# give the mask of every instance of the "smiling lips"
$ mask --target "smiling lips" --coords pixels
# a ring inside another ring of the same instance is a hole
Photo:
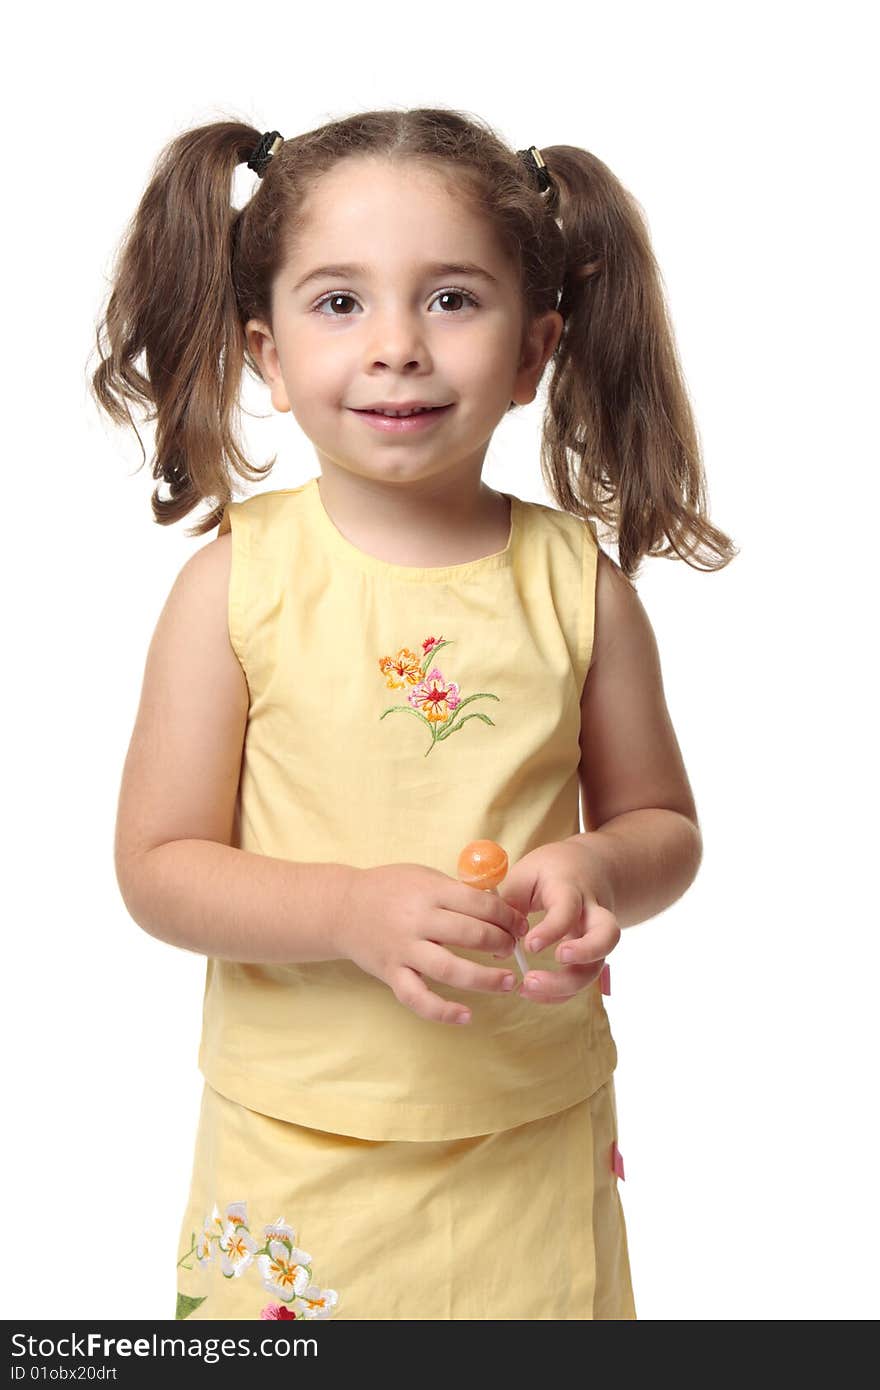
[[[371,406],[357,408],[361,410],[398,416],[410,414],[419,410],[441,408],[448,403],[431,402],[414,399],[413,400],[396,402],[386,401],[375,402]]]
[[[399,407],[398,410],[409,409],[410,413],[402,414],[394,414],[384,413],[381,407],[355,409],[353,413],[357,414],[372,428],[394,433],[407,433],[421,430],[440,420],[453,407],[451,403],[444,406],[423,406]]]

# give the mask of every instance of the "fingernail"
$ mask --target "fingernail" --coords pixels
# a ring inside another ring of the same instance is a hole
[[[511,975],[505,975],[502,981],[502,990],[511,990],[515,983],[515,976]]]
[[[573,951],[569,946],[560,950],[560,959],[565,962],[571,961],[573,958]]]
[[[524,987],[529,990],[536,989],[538,988],[539,982],[535,976],[527,975],[524,981]]]
[[[534,952],[539,952],[543,947],[543,942],[539,937],[532,940],[531,945],[527,948]]]

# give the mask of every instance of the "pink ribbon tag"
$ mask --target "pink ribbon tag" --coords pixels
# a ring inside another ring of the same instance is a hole
[[[612,1171],[621,1179],[625,1179],[623,1159],[615,1141],[613,1141],[611,1151],[611,1163]]]
[[[603,966],[600,977],[601,994],[610,996],[611,992],[610,977],[610,967],[608,963]]]

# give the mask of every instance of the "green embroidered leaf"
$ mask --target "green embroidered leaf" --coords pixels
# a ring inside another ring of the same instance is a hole
[[[488,698],[499,701],[499,696],[486,692],[471,695],[460,701],[456,708],[455,713],[456,717],[460,710],[473,701],[482,698]]]
[[[194,1231],[191,1235],[191,1245],[190,1250],[185,1253],[177,1263],[178,1269],[182,1264],[185,1269],[191,1270],[193,1266],[184,1263],[184,1261],[188,1259],[194,1254],[196,1247],[196,1239]]]
[[[205,1301],[205,1296],[195,1298],[187,1296],[178,1292],[175,1320],[181,1320],[190,1316],[195,1309],[199,1307],[201,1303]]]
[[[395,712],[405,712],[414,715],[422,722],[430,727],[430,721],[419,711],[408,705],[397,705],[387,708],[380,717],[381,721],[387,714]]]
[[[437,742],[460,730],[467,721],[471,718],[477,718],[494,727],[494,722],[487,716],[480,712],[473,712],[467,715],[459,722],[447,726],[442,732],[437,735]]]

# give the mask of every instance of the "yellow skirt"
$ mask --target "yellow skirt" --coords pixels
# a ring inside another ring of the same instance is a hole
[[[201,1319],[510,1320],[636,1319],[625,1225],[612,1156],[618,1139],[613,1077],[589,1098],[556,1114],[499,1132],[443,1141],[375,1141],[303,1127],[247,1109],[204,1085],[188,1204],[181,1227],[177,1273],[177,1318]]]

